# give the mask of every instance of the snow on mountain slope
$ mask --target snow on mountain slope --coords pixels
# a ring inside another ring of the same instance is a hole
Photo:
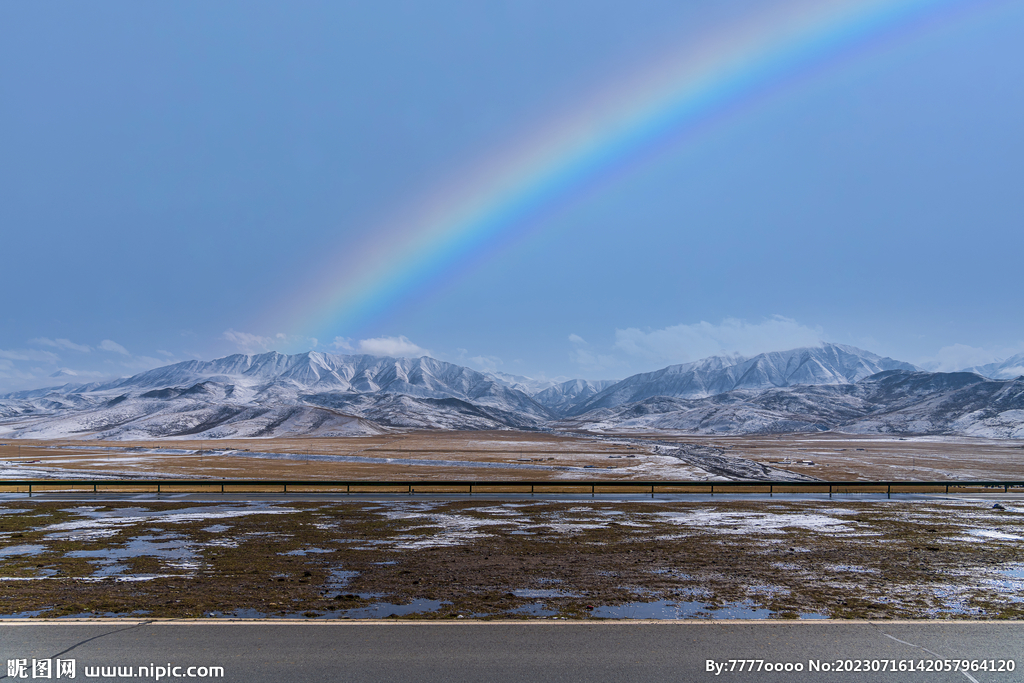
[[[693,363],[670,366],[658,371],[634,375],[568,408],[567,414],[579,415],[598,408],[609,408],[658,396],[685,398],[702,398],[736,390],[760,390],[798,385],[840,385],[853,383],[865,377],[887,370],[918,370],[915,366],[844,345],[825,344],[821,346],[761,354],[748,359],[737,357],[711,357]]]
[[[273,352],[251,356],[239,354],[207,362],[190,361],[159,368],[128,378],[97,385],[67,385],[50,390],[14,393],[0,400],[0,413],[9,436],[40,438],[76,436],[113,439],[202,436],[209,439],[230,436],[267,436],[296,433],[364,434],[385,432],[389,426],[472,429],[531,428],[552,416],[547,409],[519,391],[509,389],[477,371],[430,358],[400,359],[363,355],[339,356],[314,352],[290,356]]]
[[[780,387],[761,391],[739,390],[700,399],[656,397],[612,408],[602,408],[558,423],[564,428],[607,430],[632,430],[668,429],[710,434],[741,434],[834,431],[865,434],[921,434],[978,436],[993,438],[1024,438],[1024,379],[993,381],[972,373],[932,373],[898,370],[879,373],[853,384]]]
[[[619,382],[568,381],[542,390],[532,397],[474,370],[429,358],[403,359],[311,353],[289,356],[273,353],[180,363],[105,384],[73,385],[0,396],[0,432],[7,438],[86,438],[119,439],[261,437],[309,434],[328,436],[376,434],[396,429],[534,429],[559,428],[604,430],[669,429],[705,433],[764,433],[836,430],[857,433],[947,434],[1024,439],[1024,379],[992,380],[973,373],[929,373],[849,347],[827,345],[742,359],[717,357],[635,376]],[[897,366],[874,374],[872,369]]]
[[[362,393],[394,393],[427,398],[458,398],[493,404],[501,408],[514,407],[526,413],[547,416],[546,410],[521,392],[508,389],[482,373],[428,357],[405,359],[360,355],[345,356],[311,352],[289,356],[275,352],[256,355],[234,355],[212,361],[188,361],[159,368],[104,384],[74,385],[10,394],[0,398],[9,399],[29,399],[71,395],[94,396],[115,392],[135,394],[138,390],[190,386],[207,381],[255,391],[265,391],[269,385],[291,386],[306,391],[336,391]]]
[[[872,413],[859,420],[843,425],[842,432],[861,433],[953,434],[999,438],[1024,438],[1024,379],[992,380],[973,373],[896,373],[881,373],[864,383],[868,400],[878,407]]]
[[[545,389],[533,395],[533,399],[560,415],[573,406],[591,397],[618,382],[614,380],[600,380],[592,381],[577,379],[560,383]]]
[[[195,403],[187,405],[147,405],[129,404],[118,410],[103,410],[72,414],[6,426],[15,428],[6,435],[22,438],[90,438],[108,440],[142,440],[156,438],[239,438],[305,435],[328,436],[361,436],[381,434],[388,431],[369,421],[331,411],[299,406],[259,407]]]
[[[539,380],[529,377],[501,372],[484,373],[507,388],[518,390],[529,396],[534,396],[539,392],[554,386],[560,382],[553,380]]]
[[[992,379],[1013,379],[1024,375],[1024,352],[1013,356],[1003,361],[996,362],[964,369],[963,372],[973,372]]]

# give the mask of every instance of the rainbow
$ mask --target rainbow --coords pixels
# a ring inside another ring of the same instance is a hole
[[[982,4],[965,0],[813,0],[796,2],[709,39],[663,61],[623,87],[583,105],[577,111],[516,144],[465,178],[459,178],[410,214],[374,230],[362,244],[343,249],[313,284],[291,295],[283,309],[288,311],[278,326],[322,339],[359,334],[366,326],[410,296],[442,281],[446,271],[477,258],[496,242],[525,227],[542,212],[671,140],[754,96],[844,52],[944,15],[946,11]]]

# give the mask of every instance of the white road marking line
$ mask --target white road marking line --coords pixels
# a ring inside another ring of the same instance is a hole
[[[901,640],[883,632],[882,635],[883,635],[897,642],[920,649],[940,659],[945,659],[942,656],[921,646]],[[975,678],[965,671],[960,670],[972,683],[979,683]]]

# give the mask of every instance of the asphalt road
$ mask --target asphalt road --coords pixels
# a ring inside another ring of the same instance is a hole
[[[91,621],[59,622],[0,622],[0,661],[0,673],[31,678],[32,659],[50,661],[51,678],[57,679],[57,660],[75,660],[75,680],[123,680],[118,675],[90,677],[105,667],[123,667],[120,673],[147,680],[185,678],[203,673],[198,667],[223,667],[224,675],[216,680],[254,683],[291,681],[402,682],[466,682],[611,681],[624,683],[662,681],[975,681],[979,683],[1024,680],[1024,624],[1011,622],[529,622],[168,622]],[[937,659],[986,661],[1013,660],[1013,672],[828,671],[826,666],[859,667],[914,665]],[[740,660],[764,660],[759,671],[739,670]],[[725,666],[725,670],[709,671],[708,659]],[[765,670],[781,666],[782,672]]]

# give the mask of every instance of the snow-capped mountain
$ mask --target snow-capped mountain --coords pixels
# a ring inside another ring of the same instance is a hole
[[[520,391],[528,395],[532,396],[541,391],[542,391],[559,383],[554,380],[540,380],[529,377],[501,372],[490,372],[485,374],[504,386]]]
[[[0,397],[0,434],[7,438],[82,438],[115,439],[263,437],[305,435],[334,436],[376,434],[395,429],[577,429],[603,431],[667,429],[706,433],[764,433],[834,430],[859,433],[940,434],[1024,438],[1024,378],[994,380],[972,373],[927,373],[904,363],[849,347],[831,344],[746,358],[714,357],[616,381],[571,380],[538,390],[533,394],[505,385],[512,380],[529,389],[517,376],[500,378],[427,357],[412,359],[322,353],[235,355],[211,361],[188,361],[115,381],[20,392]]]
[[[762,391],[738,390],[699,399],[654,397],[612,408],[601,408],[561,422],[561,427],[602,431],[669,429],[708,434],[742,434],[834,431],[865,434],[902,434],[957,435],[996,438],[1024,438],[1024,379],[991,380],[972,373],[935,373],[894,370],[873,375],[853,384],[824,384],[774,388]]]
[[[969,372],[976,373],[989,378],[996,379],[1013,379],[1024,375],[1024,352],[1013,356],[1003,361],[996,362],[964,369],[963,372]]]
[[[825,344],[819,347],[802,348],[781,352],[764,353],[751,358],[731,357],[711,357],[692,363],[670,366],[654,372],[638,374],[623,380],[586,399],[573,404],[566,412],[577,415],[601,408],[610,408],[655,397],[702,398],[738,390],[761,390],[798,385],[846,385],[885,370],[918,370],[915,366],[845,345]]]
[[[9,394],[0,401],[1,433],[26,438],[83,435],[109,439],[203,436],[207,438],[281,435],[297,433],[331,435],[378,433],[391,427],[469,429],[534,428],[554,415],[522,392],[507,388],[475,370],[429,358],[401,359],[364,355],[342,356],[312,352],[290,356],[274,352],[256,355],[234,355],[212,361],[187,361],[103,384],[78,385]]]
[[[576,379],[557,384],[532,395],[534,400],[559,414],[563,414],[572,407],[586,400],[613,385],[619,383],[615,380],[602,380],[592,381]]]
[[[499,372],[487,374],[505,386],[522,392],[530,396],[536,401],[558,414],[562,414],[570,407],[592,396],[617,382],[619,380],[593,380],[575,379],[555,381],[551,380],[538,380],[528,377]]]

